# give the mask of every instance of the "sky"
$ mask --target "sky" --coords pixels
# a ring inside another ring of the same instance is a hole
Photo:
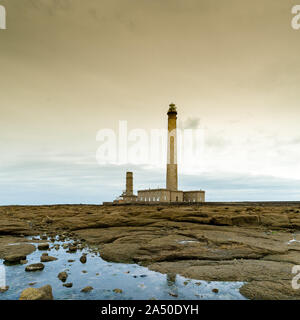
[[[165,186],[165,166],[163,153],[158,165],[126,162],[121,164],[109,163],[99,164],[96,157],[101,142],[96,139],[99,130],[110,129],[118,133],[120,121],[127,121],[128,130],[141,129],[147,131],[166,128],[168,105],[173,101],[177,106],[179,128],[200,129],[203,135],[199,156],[193,164],[186,160],[179,161],[179,188],[183,190],[205,190],[207,201],[300,200],[300,58],[300,31],[291,28],[292,8],[298,0],[94,0],[0,0],[7,13],[7,29],[0,32],[0,205],[22,204],[99,203],[112,200],[124,190],[126,170],[134,171],[134,190]]]

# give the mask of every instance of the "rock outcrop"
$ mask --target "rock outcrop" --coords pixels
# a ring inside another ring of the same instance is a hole
[[[2,259],[10,263],[20,263],[21,260],[26,260],[26,256],[30,254],[36,250],[35,246],[31,244],[25,243],[15,243],[16,239],[18,242],[18,238],[10,238],[6,239],[9,241],[4,241],[3,237],[0,241],[0,259]]]
[[[42,271],[44,268],[45,267],[43,263],[37,263],[33,264],[26,266],[25,271],[30,272],[38,271]]]
[[[9,234],[26,234],[33,231],[35,235],[46,234],[52,236],[59,235],[61,240],[66,242],[62,247],[71,253],[81,249],[81,241],[93,248],[94,252],[99,252],[102,258],[108,261],[119,262],[139,263],[153,270],[169,274],[178,274],[199,280],[236,281],[244,282],[241,293],[251,299],[300,299],[299,292],[291,288],[292,272],[293,265],[300,264],[300,203],[268,203],[212,204],[206,203],[199,205],[156,205],[96,206],[53,206],[31,207],[0,207],[0,216],[4,223],[0,228],[0,258],[14,254],[20,254],[15,259],[24,258],[29,252],[21,250],[17,252],[8,244],[26,241],[20,237],[10,242],[3,243]]]
[[[55,257],[46,255],[42,255],[40,259],[41,262],[49,262],[59,260]]]
[[[94,287],[88,286],[84,288],[80,291],[86,293],[91,291],[94,289],[92,288]]]
[[[53,300],[52,287],[49,285],[47,285],[40,288],[28,288],[22,291],[21,295],[19,299],[20,300]]]
[[[65,282],[67,279],[68,278],[68,274],[65,272],[60,272],[58,275],[58,279],[62,281],[63,282]]]

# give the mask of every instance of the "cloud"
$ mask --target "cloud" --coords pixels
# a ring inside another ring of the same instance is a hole
[[[165,169],[151,168],[146,166],[128,165],[111,165],[99,166],[92,158],[69,154],[61,156],[55,155],[48,159],[42,157],[10,164],[4,165],[0,175],[0,205],[23,204],[89,203],[100,204],[104,201],[111,201],[121,194],[125,187],[125,181],[126,171],[134,171],[134,190],[143,189],[165,187]],[[179,187],[183,190],[207,190],[207,201],[228,201],[289,200],[300,200],[300,180],[292,179],[283,179],[270,176],[243,174],[228,172],[205,172],[194,175],[182,174],[179,170]]]
[[[200,188],[206,190],[206,199],[209,201],[300,201],[300,180],[279,178],[265,175],[238,174],[234,173],[215,172],[213,173],[204,173],[197,176],[185,175],[181,177],[181,182],[183,189],[198,189]]]
[[[183,121],[179,121],[178,124],[178,128],[183,129],[199,129],[201,124],[201,122],[200,118],[194,118],[188,117],[187,119]]]
[[[205,137],[205,146],[208,147],[218,148],[222,148],[229,144],[230,143],[228,139],[226,139],[219,135],[209,135]]]

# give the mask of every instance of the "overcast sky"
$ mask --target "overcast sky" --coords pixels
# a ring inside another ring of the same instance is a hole
[[[207,200],[300,200],[300,58],[300,31],[291,29],[291,8],[298,2],[291,0],[26,0],[0,0],[7,10],[7,30],[0,31],[0,204],[95,203],[112,200],[124,189],[126,170],[134,171],[134,189],[165,186],[165,167],[159,166],[125,164],[117,166],[112,164],[99,166],[95,156],[100,143],[96,139],[97,132],[104,128],[118,129],[119,120],[127,120],[129,128],[155,129],[166,128],[166,113],[169,103],[174,102],[178,108],[178,118],[181,128],[201,128],[205,137],[201,160],[192,168],[188,162],[179,163],[179,189],[203,189],[207,191]]]

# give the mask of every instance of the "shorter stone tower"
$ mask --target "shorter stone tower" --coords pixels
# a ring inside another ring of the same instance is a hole
[[[137,201],[137,197],[133,192],[133,172],[126,172],[126,190],[113,202],[118,203],[133,203]]]

